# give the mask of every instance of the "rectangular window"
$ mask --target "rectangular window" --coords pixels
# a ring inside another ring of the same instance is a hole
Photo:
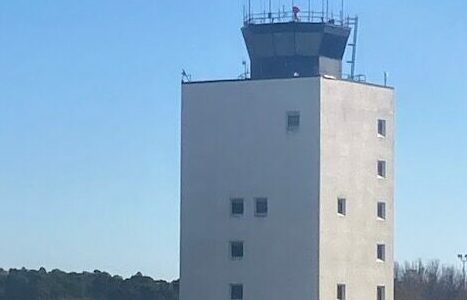
[[[378,218],[383,219],[383,220],[386,219],[386,203],[384,202],[378,202],[377,207],[377,214]]]
[[[256,198],[255,201],[255,215],[260,217],[264,217],[267,216],[268,212],[268,199],[266,198]]]
[[[385,300],[385,286],[378,286],[377,289],[377,300]]]
[[[234,241],[230,242],[230,250],[231,258],[234,259],[239,259],[243,258],[244,254],[244,243],[241,241]]]
[[[345,284],[338,284],[337,287],[337,300],[345,300],[346,298],[346,288]]]
[[[386,248],[384,244],[378,244],[377,247],[377,259],[381,261],[385,261],[386,259]]]
[[[300,125],[300,112],[294,111],[292,112],[288,112],[287,115],[287,130],[290,131],[297,131]]]
[[[386,177],[386,161],[380,160],[377,163],[377,173],[379,177],[384,178]]]
[[[338,198],[337,206],[338,214],[345,216],[346,214],[346,199],[344,198]]]
[[[381,137],[385,137],[386,135],[386,120],[379,119],[378,122],[378,135]]]
[[[231,300],[242,300],[243,298],[243,285],[241,284],[231,284],[230,288]]]
[[[235,199],[231,199],[231,215],[234,216],[242,216],[244,213],[244,200],[240,198],[233,198]]]

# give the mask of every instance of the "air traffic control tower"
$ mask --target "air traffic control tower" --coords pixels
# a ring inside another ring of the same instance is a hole
[[[342,60],[350,33],[350,27],[335,24],[335,21],[327,22],[301,22],[297,14],[296,21],[275,23],[263,21],[259,24],[255,23],[255,19],[247,19],[242,30],[251,62],[251,79],[264,79],[302,77],[312,77],[324,75],[329,75],[338,78],[342,78]]]
[[[343,75],[342,60],[352,30],[345,20],[334,21],[323,14],[309,12],[299,13],[295,7],[294,12],[262,15],[247,14],[242,30],[251,62],[251,75],[236,80],[187,81],[182,84],[181,143],[181,203],[180,300],[187,300],[373,300],[393,300],[394,162],[394,92],[392,88],[354,80]]]

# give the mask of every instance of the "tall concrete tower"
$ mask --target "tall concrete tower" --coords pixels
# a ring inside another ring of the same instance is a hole
[[[181,300],[332,300],[393,300],[394,144],[394,92],[392,88],[345,79],[342,73],[342,60],[351,30],[345,21],[338,22],[310,13],[300,18],[296,10],[287,20],[282,15],[247,16],[242,30],[251,60],[251,77],[246,79],[182,83],[181,237]]]

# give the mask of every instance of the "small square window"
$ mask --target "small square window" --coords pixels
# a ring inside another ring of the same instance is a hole
[[[290,131],[297,131],[300,125],[300,113],[295,111],[296,112],[288,112],[287,115],[287,130]]]
[[[385,300],[386,293],[385,286],[378,286],[377,289],[377,300]]]
[[[258,216],[262,217],[267,216],[268,212],[268,199],[266,198],[256,198],[255,201],[255,215]]]
[[[384,244],[378,244],[377,247],[377,259],[381,261],[385,261],[386,259],[386,248]]]
[[[231,300],[242,300],[243,298],[243,285],[241,284],[231,284],[230,288]]]
[[[379,177],[384,178],[386,177],[386,161],[380,160],[377,163],[377,173]]]
[[[244,243],[241,241],[232,241],[234,242],[230,242],[230,250],[231,258],[234,259],[239,259],[243,258],[244,254]]]
[[[346,216],[346,199],[344,198],[338,198],[337,204],[337,208],[338,214]]]
[[[244,213],[244,200],[240,198],[234,198],[236,199],[231,199],[231,215],[234,216],[242,216]]]
[[[386,135],[386,120],[379,119],[378,122],[378,135],[381,137],[385,137]]]
[[[338,284],[337,287],[337,300],[345,300],[346,298],[346,285],[344,284]]]
[[[377,214],[378,218],[383,219],[383,220],[386,219],[386,203],[384,202],[378,202],[377,207]]]

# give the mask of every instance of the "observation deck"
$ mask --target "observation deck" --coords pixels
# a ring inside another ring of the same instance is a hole
[[[351,18],[343,18],[342,14],[337,19],[327,13],[310,11],[301,12],[294,6],[294,10],[264,13],[245,13],[243,23],[242,31],[251,62],[251,79],[263,79],[322,76],[326,75],[342,79],[342,61],[351,31]]]

